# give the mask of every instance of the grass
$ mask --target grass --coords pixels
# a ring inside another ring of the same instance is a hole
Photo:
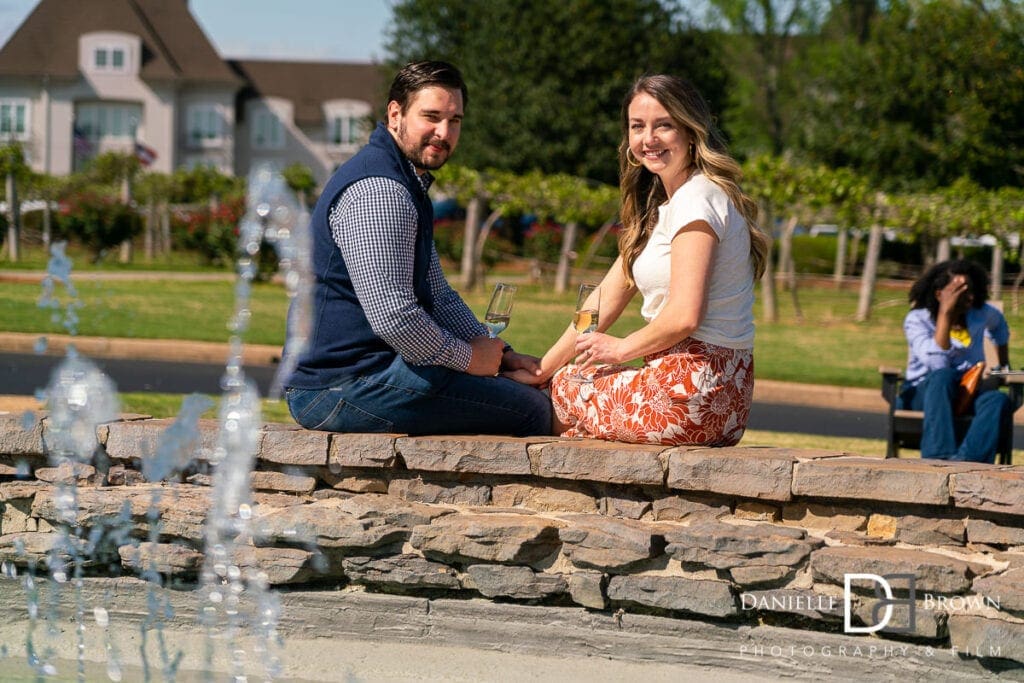
[[[761,379],[873,388],[879,387],[878,365],[904,365],[907,353],[901,326],[907,307],[905,290],[879,290],[870,322],[856,323],[857,292],[830,286],[804,286],[798,291],[804,319],[797,319],[789,293],[780,291],[778,322],[758,320],[755,347],[756,376]],[[235,284],[230,281],[198,282],[157,278],[149,280],[75,280],[79,302],[75,332],[80,335],[224,342],[229,338],[227,324],[235,308]],[[520,285],[511,324],[503,337],[521,351],[540,356],[570,321],[574,292],[558,294],[543,285]],[[40,285],[26,282],[0,282],[0,330],[45,334],[65,333],[62,323],[71,298],[58,286],[59,308],[49,311],[39,309]],[[279,284],[256,283],[251,289],[249,330],[243,335],[246,343],[281,345],[284,339],[287,296]],[[611,330],[621,335],[642,325],[636,300]],[[463,295],[475,314],[483,316],[490,287]],[[1024,335],[1012,337],[1010,358],[1018,366],[1024,357]],[[1024,314],[1006,311],[1011,330],[1024,329]],[[755,312],[762,319],[760,299]]]
[[[756,377],[762,379],[873,388],[879,388],[878,365],[904,365],[906,352],[901,325],[907,306],[905,289],[879,289],[870,322],[856,323],[857,292],[828,285],[804,285],[798,290],[803,319],[797,317],[790,292],[778,291],[779,313],[777,323],[764,322],[759,295],[754,312],[758,316],[755,349]],[[152,274],[136,280],[93,280],[73,277],[80,305],[74,330],[78,335],[226,342],[230,334],[226,326],[235,309],[235,284],[231,281],[194,281],[161,278]],[[523,352],[541,355],[569,322],[575,292],[557,294],[548,286],[520,284],[511,324],[503,337]],[[61,306],[49,311],[39,309],[40,285],[28,282],[0,282],[0,330],[44,335],[65,333],[62,322],[72,299],[61,286],[55,294]],[[244,336],[245,343],[282,345],[288,300],[281,285],[258,283],[251,290],[249,327]],[[875,455],[885,453],[881,439],[834,439],[826,437],[749,431],[742,445],[769,445],[799,448],[828,448]],[[183,396],[131,392],[121,396],[124,411],[171,417],[177,414]],[[642,325],[636,300],[611,330],[621,335]],[[263,416],[266,421],[292,422],[283,401],[264,401]],[[464,298],[477,315],[482,316],[491,287],[464,293]],[[1011,338],[1011,358],[1018,366],[1024,357],[1024,335]],[[1006,310],[1011,330],[1024,329],[1024,314]],[[512,278],[516,273],[503,271],[500,275]]]

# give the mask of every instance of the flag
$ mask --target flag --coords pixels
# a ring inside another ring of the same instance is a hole
[[[85,134],[76,124],[73,128],[73,145],[75,154],[80,157],[84,157],[89,155],[93,152],[93,147],[87,136]]]
[[[141,142],[136,140],[134,146],[134,152],[140,163],[144,166],[148,167],[155,161],[158,156],[156,150]]]

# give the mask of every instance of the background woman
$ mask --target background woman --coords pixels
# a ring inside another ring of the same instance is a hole
[[[756,229],[756,203],[739,189],[740,167],[726,152],[704,99],[689,82],[671,75],[654,75],[640,78],[626,95],[622,111],[623,139],[619,148],[622,234],[619,241],[619,256],[599,285],[600,323],[597,331],[579,336],[571,326],[545,354],[538,376],[517,373],[516,378],[533,384],[550,380],[556,433],[638,443],[726,445],[737,444],[745,429],[753,390],[754,282],[762,273],[769,241]],[[643,297],[642,314],[647,324],[623,338],[605,334],[638,290]],[[615,365],[643,357],[643,367]],[[578,370],[594,379],[584,382],[572,378]]]
[[[920,451],[923,458],[994,462],[1000,431],[1011,427],[1012,412],[1008,395],[996,390],[983,391],[975,398],[973,406],[974,418],[963,440],[958,445],[955,432],[953,404],[961,375],[973,365],[985,359],[984,338],[988,335],[996,345],[999,365],[1008,366],[1009,327],[1001,312],[987,303],[988,275],[980,265],[964,260],[942,262],[931,267],[911,288],[909,298],[912,308],[904,319],[904,330],[909,347],[906,377],[900,396],[901,408],[924,411]]]

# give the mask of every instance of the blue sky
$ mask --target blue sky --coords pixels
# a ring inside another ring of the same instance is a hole
[[[189,0],[190,7],[205,32],[223,57],[248,57],[359,62],[381,61],[384,57],[384,29],[391,16],[389,0]],[[39,0],[0,0],[0,44],[4,43],[37,4]]]

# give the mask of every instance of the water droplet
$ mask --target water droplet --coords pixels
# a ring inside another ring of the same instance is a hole
[[[106,609],[100,606],[94,607],[94,618],[98,626],[105,628],[109,625],[109,615]]]
[[[48,339],[45,337],[39,337],[35,343],[33,348],[36,354],[44,354],[48,346]]]

